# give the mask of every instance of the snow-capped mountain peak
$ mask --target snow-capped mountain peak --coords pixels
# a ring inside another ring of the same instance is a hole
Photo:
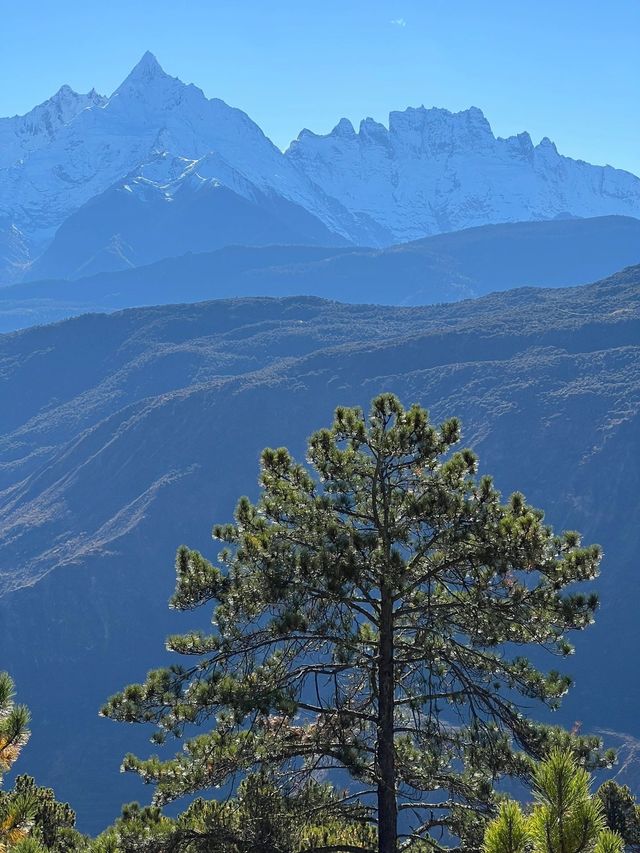
[[[0,168],[11,166],[29,153],[52,142],[60,131],[72,121],[83,110],[106,103],[107,99],[99,94],[93,89],[87,94],[78,93],[65,83],[54,95],[25,114],[6,118],[0,118]]]
[[[459,112],[423,106],[389,113],[388,127],[370,117],[361,122],[357,133],[345,119],[324,137],[304,130],[286,152],[286,156],[317,185],[347,208],[355,217],[367,216],[387,230],[397,242],[471,226],[512,221],[550,219],[560,216],[594,216],[612,214],[640,216],[640,179],[625,172],[562,157],[547,136],[536,146],[527,131],[504,139],[495,136],[484,113],[476,106]]]
[[[125,80],[123,85],[129,82],[135,82],[142,83],[149,82],[151,79],[159,77],[169,77],[166,73],[155,56],[151,51],[146,51],[139,61],[134,67]]]
[[[610,167],[594,166],[561,156],[547,136],[536,146],[526,131],[505,139],[496,137],[481,109],[474,107],[458,112],[421,106],[391,113],[386,125],[370,117],[362,120],[357,128],[345,117],[325,136],[304,129],[283,155],[248,115],[216,98],[208,99],[200,89],[166,73],[152,52],[147,52],[108,99],[92,91],[82,96],[66,86],[26,115],[0,120],[0,229],[6,246],[16,246],[20,234],[20,251],[7,249],[0,261],[0,284],[23,265],[23,255],[36,259],[48,248],[59,226],[88,202],[119,186],[124,194],[169,201],[206,188],[225,187],[238,199],[275,210],[279,199],[316,219],[335,236],[362,245],[384,245],[477,225],[568,216],[630,215],[640,217],[640,178]],[[232,198],[222,191],[218,198]]]
[[[35,127],[39,125],[48,123],[52,125],[65,126],[82,110],[106,103],[107,98],[99,94],[93,88],[86,94],[78,93],[67,84],[63,84],[55,94],[23,116],[17,116],[12,119],[5,119],[1,121],[13,121],[23,127],[30,126]]]
[[[331,199],[286,157],[245,113],[218,99],[208,99],[200,89],[166,73],[151,52],[146,53],[109,98],[93,97],[89,108],[80,110],[42,145],[0,166],[0,220],[18,228],[25,238],[33,258],[40,256],[50,243],[60,225],[89,201],[124,182],[133,189],[170,198],[162,187],[184,175],[179,185],[198,186],[202,179],[215,181],[246,198],[278,197],[296,205],[320,220],[320,228],[327,228],[344,239],[370,243],[369,232],[378,230],[363,217],[358,221],[335,200]],[[198,169],[184,168],[179,176],[170,172],[175,158],[199,163]],[[145,164],[156,163],[157,181],[144,176]],[[76,96],[66,88],[55,97],[64,104]],[[172,174],[160,175],[165,168]],[[159,158],[168,158],[158,166]],[[206,178],[197,170],[206,170]]]
[[[190,88],[196,89],[196,87],[189,87],[177,78],[166,73],[156,58],[151,52],[147,51],[111,96],[111,99],[129,95],[133,93],[147,94],[151,92],[164,91],[169,93]],[[204,100],[204,95],[198,90],[201,95]]]
[[[350,120],[346,118],[342,118],[335,127],[332,132],[334,136],[351,137],[355,136],[355,130]]]

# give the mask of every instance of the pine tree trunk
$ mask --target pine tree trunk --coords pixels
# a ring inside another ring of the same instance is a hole
[[[397,807],[395,786],[394,713],[394,655],[393,632],[393,600],[389,590],[382,588],[381,593],[381,612],[379,646],[378,691],[377,761],[379,776],[377,795],[378,807],[378,853],[397,853]]]

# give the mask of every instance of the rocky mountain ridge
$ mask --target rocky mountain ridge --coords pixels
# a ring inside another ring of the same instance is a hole
[[[51,274],[43,258],[49,250],[57,254],[56,273],[65,277],[149,263],[149,234],[155,235],[158,258],[179,249],[163,246],[172,226],[157,226],[177,197],[190,199],[188,211],[180,214],[186,234],[208,228],[208,245],[196,241],[187,250],[213,249],[231,242],[252,245],[295,242],[296,230],[282,223],[284,205],[290,218],[302,221],[301,237],[317,243],[379,247],[467,227],[504,222],[617,214],[640,217],[640,178],[609,166],[595,166],[561,156],[547,138],[535,146],[526,132],[506,139],[496,138],[482,112],[474,107],[460,113],[420,108],[391,113],[388,127],[366,118],[357,132],[345,118],[325,137],[304,130],[283,154],[246,114],[165,73],[153,55],[148,52],[111,96],[79,95],[67,87],[25,116],[0,120],[0,284]],[[126,216],[135,204],[153,207],[145,239],[126,234]],[[82,237],[99,217],[99,244],[79,259]],[[191,199],[204,190],[214,202],[205,211]],[[228,207],[237,226],[229,234],[222,227]],[[73,227],[58,231],[73,216]]]

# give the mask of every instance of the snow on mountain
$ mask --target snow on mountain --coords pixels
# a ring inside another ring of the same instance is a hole
[[[229,245],[262,246],[274,244],[336,246],[348,244],[305,208],[277,194],[259,189],[214,152],[195,161],[163,153],[104,192],[94,197],[67,218],[58,229],[51,243],[32,264],[26,275],[27,280],[59,278],[71,279],[101,272],[113,272],[192,252],[209,252]]]
[[[535,146],[527,132],[505,139],[495,137],[482,111],[474,107],[458,113],[422,107],[389,114],[389,128],[369,118],[362,121],[357,133],[349,121],[343,118],[329,135],[320,136],[304,129],[285,154],[287,158],[355,215],[367,215],[393,234],[395,241],[408,241],[422,236],[490,223],[550,219],[560,216],[590,217],[611,214],[640,215],[640,179],[626,171],[586,164],[560,155],[547,137]]]
[[[440,109],[412,109],[391,113],[388,128],[368,118],[361,122],[358,133],[344,118],[328,136],[318,136],[305,129],[284,155],[246,114],[165,73],[153,55],[148,52],[108,99],[93,92],[80,96],[65,85],[51,99],[24,116],[0,120],[0,283],[16,280],[48,250],[62,225],[76,216],[63,238],[81,239],[95,214],[85,217],[88,203],[102,205],[100,244],[93,247],[110,265],[149,255],[151,235],[145,235],[145,248],[129,244],[117,216],[132,207],[114,203],[114,192],[130,193],[139,202],[152,201],[156,209],[148,224],[173,219],[158,207],[204,189],[211,204],[200,209],[189,201],[190,215],[214,215],[210,247],[231,233],[236,241],[257,244],[250,229],[260,222],[261,239],[292,239],[293,234],[376,247],[475,225],[570,216],[588,217],[609,214],[640,216],[640,179],[624,171],[591,165],[560,156],[548,138],[535,147],[527,133],[505,139],[496,138],[481,111],[475,108],[456,114]],[[72,274],[94,258],[76,246],[67,264],[58,243],[56,267]],[[237,228],[224,230],[224,202],[232,206]],[[157,254],[165,251],[164,234],[158,234]],[[230,192],[213,197],[212,190],[224,188]],[[302,226],[290,228],[297,217]],[[266,221],[275,215],[273,229]]]
[[[26,155],[52,142],[61,130],[83,110],[104,104],[107,99],[92,90],[86,94],[78,94],[67,85],[63,85],[56,94],[24,115],[7,118],[0,118],[0,168],[11,166]]]
[[[256,124],[244,113],[217,99],[208,100],[200,89],[193,85],[187,85],[165,73],[152,54],[146,53],[126,79],[109,98],[80,111],[51,137],[49,144],[36,147],[0,171],[0,216],[8,220],[27,236],[33,256],[39,255],[61,224],[84,204],[161,154],[191,160],[198,160],[214,152],[224,173],[234,172],[266,194],[279,195],[303,207],[338,234],[366,238],[366,232],[340,204],[327,197],[271,143]]]
[[[0,219],[0,283],[3,279],[9,282],[20,280],[29,266],[30,256],[28,245],[23,235],[17,227],[8,221]]]

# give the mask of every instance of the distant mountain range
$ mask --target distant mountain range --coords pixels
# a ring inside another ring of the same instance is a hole
[[[464,442],[479,451],[482,472],[492,472],[504,493],[519,487],[556,528],[575,529],[604,546],[603,575],[597,586],[604,603],[595,626],[577,638],[577,654],[561,666],[577,678],[557,721],[640,736],[636,709],[640,703],[638,668],[640,586],[637,582],[640,402],[640,270],[638,266],[596,284],[572,289],[525,288],[449,305],[415,308],[345,305],[309,297],[246,299],[135,309],[107,315],[89,315],[0,337],[0,639],[3,666],[10,669],[34,715],[33,738],[19,765],[78,807],[81,827],[94,830],[112,820],[123,801],[149,797],[138,781],[118,774],[119,759],[127,750],[153,751],[143,732],[99,719],[96,710],[107,695],[164,661],[163,638],[201,620],[205,631],[210,613],[176,614],[165,606],[173,585],[173,554],[182,541],[216,556],[209,534],[212,522],[229,520],[238,494],[255,495],[259,451],[266,445],[287,445],[300,458],[309,432],[327,423],[336,404],[365,404],[379,391],[388,390],[429,407],[435,421],[454,414],[463,418]]]
[[[640,216],[640,179],[625,171],[592,165],[561,156],[547,138],[535,146],[526,132],[506,139],[496,138],[481,111],[475,108],[455,114],[441,109],[409,109],[389,115],[389,128],[365,118],[357,133],[345,118],[325,137],[304,130],[285,153],[279,151],[247,115],[166,74],[149,52],[110,97],[77,94],[67,86],[25,116],[0,119],[0,283],[37,278],[76,278],[99,272],[125,269],[189,251],[210,251],[232,243],[247,245],[288,244],[385,246],[463,228],[503,222],[611,215]]]
[[[278,296],[311,295],[353,303],[420,305],[455,301],[517,286],[557,287],[591,282],[640,261],[640,219],[612,216],[586,219],[557,220],[484,226],[448,233],[384,249],[328,248],[310,246],[228,247],[210,253],[190,254],[123,271],[107,272],[71,281],[49,280],[0,288],[0,333],[92,311],[107,311],[136,306],[196,301],[237,296]]]

